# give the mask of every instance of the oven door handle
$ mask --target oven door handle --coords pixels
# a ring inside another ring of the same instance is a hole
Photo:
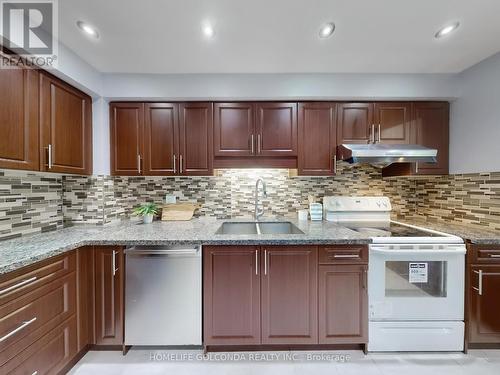
[[[371,246],[369,252],[382,254],[387,255],[426,255],[433,254],[431,255],[448,254],[466,254],[466,250],[465,247],[460,247],[445,249],[416,249],[412,250],[396,249],[389,249],[381,247],[377,247]]]

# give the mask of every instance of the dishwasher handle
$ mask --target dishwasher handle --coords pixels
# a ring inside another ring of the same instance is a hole
[[[147,257],[154,256],[200,256],[200,247],[188,248],[165,249],[143,248],[137,248],[133,247],[125,250],[125,254],[129,256]]]

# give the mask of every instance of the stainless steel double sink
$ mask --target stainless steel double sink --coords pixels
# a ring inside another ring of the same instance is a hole
[[[216,234],[244,235],[261,234],[305,234],[296,226],[290,222],[224,222],[216,232]]]

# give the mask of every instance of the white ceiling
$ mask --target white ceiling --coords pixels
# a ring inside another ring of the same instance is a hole
[[[62,42],[101,72],[135,73],[330,73],[456,73],[500,51],[500,0],[211,0],[59,0],[59,36]],[[96,25],[101,36],[97,41],[85,37],[75,25],[78,19]],[[455,33],[439,40],[434,38],[435,31],[450,21],[459,21],[462,25]],[[337,29],[330,39],[318,39],[319,26],[326,21],[334,21]],[[212,40],[206,40],[201,33],[202,23],[208,21],[214,25],[216,34]]]

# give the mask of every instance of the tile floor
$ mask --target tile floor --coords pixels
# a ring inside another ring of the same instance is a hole
[[[325,374],[394,375],[466,375],[500,375],[500,350],[472,350],[466,355],[459,353],[397,354],[370,354],[366,356],[360,351],[320,352],[273,352],[217,353],[218,356],[209,361],[203,360],[186,360],[180,356],[190,356],[195,358],[202,355],[200,351],[154,351],[142,350],[131,350],[125,357],[119,352],[105,352],[91,351],[71,370],[70,374],[79,375],[116,375],[120,374],[141,375],[173,374],[177,375],[200,374],[212,374],[222,375],[229,374],[246,375],[257,374],[288,375],[309,374],[320,375]],[[239,355],[241,360],[226,361],[223,356]],[[323,355],[324,357],[311,361],[309,357],[313,356]],[[253,361],[248,357],[253,353]],[[279,359],[271,358],[271,354]]]

